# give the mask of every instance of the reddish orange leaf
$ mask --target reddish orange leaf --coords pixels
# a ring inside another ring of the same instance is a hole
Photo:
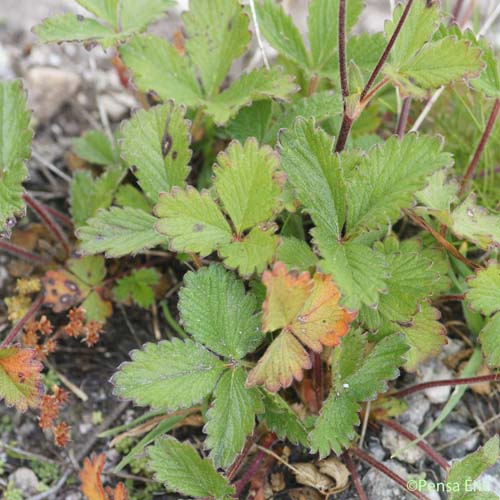
[[[82,469],[80,472],[80,479],[82,483],[81,490],[87,499],[88,500],[128,500],[128,493],[123,483],[119,483],[114,490],[110,487],[106,487],[106,491],[103,487],[101,479],[101,474],[104,467],[105,458],[104,454],[97,455],[93,454],[90,459],[86,458]]]
[[[71,274],[63,270],[52,270],[47,272],[42,280],[42,284],[44,289],[44,305],[52,308],[54,312],[59,313],[71,308],[80,303],[85,297],[89,293],[89,289],[79,280]]]
[[[43,366],[38,359],[35,350],[31,349],[23,349],[18,346],[14,346],[0,349],[0,398],[5,399],[6,404],[10,406],[14,405],[18,411],[24,411],[29,407],[35,407],[39,404],[43,391],[43,387],[41,379],[41,371]]]
[[[291,385],[294,380],[302,380],[303,370],[312,367],[305,346],[319,354],[325,345],[332,347],[340,343],[340,338],[346,334],[356,314],[348,311],[339,304],[340,294],[330,275],[316,273],[313,278],[307,272],[300,274],[289,272],[283,263],[276,263],[272,272],[266,271],[261,279],[267,288],[266,299],[263,306],[263,330],[267,332],[282,329],[281,334],[274,340],[256,366],[248,375],[247,385],[265,385],[267,389],[273,392]]]

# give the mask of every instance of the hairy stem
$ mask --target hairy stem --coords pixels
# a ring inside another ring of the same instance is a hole
[[[335,152],[342,152],[345,147],[353,122],[353,121],[345,112],[344,115],[341,127],[339,133],[335,149]]]
[[[47,229],[48,229],[61,244],[67,256],[69,256],[71,252],[69,244],[65,234],[60,227],[54,220],[47,210],[46,206],[36,200],[27,193],[22,196],[24,200],[27,204],[38,216]]]
[[[459,192],[459,196],[463,195],[470,181],[473,177],[478,164],[494,126],[500,110],[500,99],[497,98],[495,101],[485,129],[471,161],[462,180]]]
[[[29,322],[34,317],[41,307],[43,303],[44,298],[43,293],[39,294],[26,313],[16,324],[12,329],[7,336],[0,345],[0,348],[4,348],[8,346],[15,340],[18,335],[22,330],[25,324]]]
[[[429,500],[429,498],[418,491],[413,491],[409,489],[406,481],[390,469],[370,455],[362,450],[356,447],[352,447],[350,450],[357,456],[362,460],[378,470],[384,474],[392,480],[410,494],[416,498],[422,500]]]
[[[446,379],[421,383],[390,394],[391,397],[402,398],[414,393],[422,391],[429,388],[451,386],[466,385],[470,385],[488,382],[500,382],[500,373],[494,374],[474,377],[453,379]]]
[[[358,474],[355,466],[350,457],[349,452],[345,452],[342,456],[342,458],[350,473],[352,477],[353,483],[360,500],[368,500],[365,492],[363,488]]]
[[[0,239],[0,249],[14,256],[22,259],[32,263],[36,265],[45,265],[51,261],[47,258],[29,251],[19,246],[9,242]]]
[[[381,71],[393,47],[396,40],[397,39],[406,20],[414,0],[408,0],[407,4],[405,8],[393,34],[380,58],[369,79],[365,87],[362,92],[360,98],[362,102],[370,90]]]
[[[421,449],[433,460],[442,468],[446,471],[449,470],[450,466],[445,458],[424,441],[419,441],[416,445]],[[393,420],[387,419],[382,419],[381,423],[392,429],[410,441],[414,441],[418,440],[418,436],[415,435],[400,425],[400,424]]]
[[[48,213],[53,217],[66,226],[70,229],[74,229],[74,226],[72,220],[67,216],[63,213],[56,209],[47,205],[43,205]]]
[[[341,86],[344,105],[344,112],[346,112],[346,99],[349,95],[348,82],[346,58],[346,0],[340,0],[339,3],[338,26],[338,40],[339,62],[339,69]]]
[[[411,97],[404,98],[397,126],[396,133],[401,141],[404,136],[406,129],[407,124],[412,101]]]

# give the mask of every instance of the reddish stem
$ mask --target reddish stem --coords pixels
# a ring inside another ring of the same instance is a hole
[[[43,205],[49,214],[70,229],[74,229],[74,226],[72,220],[67,216],[63,213],[56,209],[47,205],[43,204]]]
[[[393,34],[380,58],[360,96],[360,100],[363,101],[373,85],[376,79],[381,71],[404,24],[406,20],[414,0],[409,0],[396,27]]]
[[[323,401],[323,369],[321,357],[321,354],[315,353],[315,351],[312,355],[313,359],[313,372],[314,388],[316,400],[316,407],[318,412],[321,410]]]
[[[456,22],[458,25],[458,20],[460,12],[462,8],[464,1],[465,0],[457,0],[453,10],[452,15],[451,21],[454,22]]]
[[[9,254],[27,261],[32,263],[36,265],[44,265],[50,262],[50,259],[47,258],[29,251],[19,246],[9,242],[0,239],[0,250],[3,250]]]
[[[26,313],[16,324],[12,329],[7,336],[0,345],[0,348],[4,348],[8,346],[15,340],[17,336],[22,330],[25,324],[31,320],[36,314],[43,304],[44,298],[44,294],[39,294]]]
[[[446,379],[427,382],[415,385],[390,394],[391,397],[402,398],[414,393],[430,388],[439,387],[477,384],[485,382],[500,382],[500,373],[488,375],[455,379]]]
[[[449,470],[450,466],[444,457],[436,451],[429,445],[424,441],[419,441],[416,445],[421,449],[442,468],[446,471]],[[418,436],[415,435],[400,425],[400,424],[393,420],[383,419],[379,421],[388,427],[389,427],[410,441],[414,441],[418,440]]]
[[[345,452],[342,456],[342,458],[350,473],[352,477],[354,486],[358,495],[360,500],[368,500],[365,492],[363,488],[358,474],[355,466],[350,457],[349,452]]]
[[[57,223],[48,212],[45,205],[42,204],[36,200],[27,193],[23,194],[23,198],[27,204],[38,216],[47,229],[48,229],[61,244],[65,251],[66,255],[69,255],[71,251],[68,241],[65,234]]]
[[[339,3],[338,26],[338,40],[339,62],[339,66],[340,80],[344,105],[344,113],[346,109],[346,99],[349,95],[347,70],[346,59],[346,0],[340,0]]]
[[[487,123],[486,127],[472,159],[462,180],[459,192],[459,196],[463,195],[470,181],[474,175],[478,164],[494,126],[500,110],[500,99],[496,98],[495,102]]]
[[[316,74],[311,77],[311,78],[308,89],[308,96],[309,96],[313,95],[316,91],[318,86],[319,80],[319,76]]]
[[[248,438],[244,448],[238,456],[235,461],[228,470],[226,477],[230,482],[236,475],[243,462],[248,455],[249,452],[255,441],[255,436],[253,435]]]
[[[404,136],[406,129],[407,124],[412,101],[411,97],[406,97],[403,101],[401,112],[397,126],[396,134],[397,134],[400,141]]]
[[[445,295],[438,297],[438,300],[443,301],[462,301],[465,299],[465,295],[463,294],[459,295]]]
[[[400,486],[411,495],[421,500],[429,500],[429,498],[418,491],[413,491],[409,489],[406,481],[383,464],[370,455],[359,448],[354,446],[350,450],[362,460],[378,470],[384,474]]]
[[[347,113],[344,113],[343,119],[341,127],[335,148],[335,152],[340,152],[344,149],[353,123],[353,119],[349,117]]]

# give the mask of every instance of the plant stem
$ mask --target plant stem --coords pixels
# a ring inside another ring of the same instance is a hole
[[[383,67],[406,20],[409,12],[414,0],[408,0],[407,4],[405,8],[393,34],[380,58],[360,96],[360,99],[362,102],[370,90]]]
[[[399,391],[390,394],[391,397],[402,398],[414,393],[422,391],[429,388],[450,386],[467,385],[471,385],[486,382],[500,382],[500,373],[494,374],[474,377],[453,379],[446,379],[421,383]]]
[[[321,410],[323,401],[323,369],[321,357],[321,354],[316,353],[312,353],[313,361],[313,374],[314,388],[316,400],[316,408],[318,412]]]
[[[416,445],[420,448],[432,459],[442,468],[446,471],[449,470],[450,466],[444,457],[436,451],[429,445],[424,441],[419,441]],[[400,425],[400,424],[393,420],[387,419],[380,420],[382,424],[390,428],[410,441],[414,441],[418,440],[418,437]]]
[[[453,10],[452,13],[452,22],[456,22],[458,25],[458,20],[460,12],[462,8],[464,1],[465,0],[457,0]]]
[[[316,74],[315,74],[311,77],[310,82],[308,88],[307,94],[309,96],[313,95],[316,91],[318,86],[319,80],[319,76]]]
[[[463,195],[470,181],[473,177],[478,164],[494,126],[500,110],[500,99],[497,98],[495,101],[485,129],[472,159],[465,173],[460,186],[459,196]]]
[[[185,339],[189,338],[187,334],[184,331],[179,324],[173,317],[170,311],[166,302],[161,302],[161,308],[164,315],[165,319],[171,328],[177,333],[180,338]]]
[[[433,229],[430,225],[421,218],[409,210],[403,209],[404,213],[417,225],[431,234],[441,246],[442,246],[456,258],[465,264],[472,269],[480,269],[481,267],[464,256],[444,237],[437,231]]]
[[[72,220],[67,216],[63,213],[56,209],[47,205],[43,205],[49,214],[66,226],[71,229],[74,229],[74,226]]]
[[[342,456],[342,458],[350,473],[352,477],[354,486],[358,495],[360,500],[368,500],[365,492],[363,488],[358,474],[355,466],[350,457],[349,452],[345,452]]]
[[[404,98],[398,123],[397,126],[396,133],[401,141],[404,136],[406,129],[407,124],[412,101],[411,97]]]
[[[19,246],[9,242],[0,239],[0,250],[3,250],[9,254],[27,261],[32,263],[36,265],[45,265],[50,262],[50,259],[40,255],[31,252]]]
[[[236,475],[243,462],[248,455],[249,452],[255,442],[255,433],[251,436],[249,436],[243,449],[239,454],[234,462],[228,470],[226,476],[228,481],[232,481]]]
[[[349,117],[347,113],[344,113],[342,124],[339,133],[335,149],[336,153],[343,151],[353,123],[353,120]]]
[[[57,223],[53,219],[51,215],[47,212],[46,206],[36,200],[27,193],[24,193],[23,198],[27,204],[38,216],[47,229],[48,229],[61,244],[67,256],[69,256],[71,252],[69,244],[65,234]]]
[[[338,26],[338,41],[339,63],[339,69],[341,86],[344,105],[344,112],[346,112],[346,99],[349,95],[347,70],[346,59],[346,0],[340,0],[339,3]]]
[[[353,447],[349,449],[357,456],[362,460],[378,470],[384,474],[392,480],[410,494],[416,498],[422,500],[429,500],[429,498],[418,491],[413,491],[409,489],[406,481],[383,464],[367,453],[357,447]]]
[[[8,346],[15,340],[17,336],[22,330],[25,324],[31,320],[36,314],[41,307],[44,301],[44,297],[43,293],[39,294],[26,313],[16,324],[12,329],[7,336],[0,345],[0,348],[4,348]]]

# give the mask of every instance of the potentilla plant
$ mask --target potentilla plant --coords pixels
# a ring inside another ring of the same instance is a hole
[[[482,355],[491,371],[500,367],[500,263],[500,217],[492,200],[499,188],[485,159],[500,159],[488,144],[500,107],[500,75],[495,53],[482,36],[474,31],[461,29],[459,19],[443,11],[438,1],[410,0],[396,6],[382,33],[351,34],[363,10],[362,0],[310,0],[307,42],[279,3],[266,0],[243,5],[237,0],[192,0],[182,19],[182,37],[172,41],[142,32],[172,4],[166,0],[78,0],[90,17],[67,14],[47,20],[34,29],[41,42],[83,42],[88,48],[98,44],[113,54],[117,70],[143,107],[122,125],[114,142],[95,130],[75,143],[75,151],[92,163],[106,166],[99,176],[79,172],[72,181],[70,205],[80,255],[91,256],[62,264],[84,281],[93,276],[88,293],[73,298],[73,305],[85,300],[95,319],[105,319],[101,293],[106,273],[103,257],[125,259],[155,247],[167,248],[185,266],[177,306],[180,326],[166,309],[177,336],[131,352],[131,360],[118,368],[113,380],[116,395],[165,416],[118,465],[118,470],[145,449],[156,478],[169,489],[191,497],[235,498],[244,494],[250,479],[279,442],[287,441],[323,458],[336,454],[348,468],[360,498],[366,498],[351,457],[355,456],[382,471],[416,498],[428,498],[356,445],[362,422],[390,427],[410,440],[418,439],[394,420],[402,408],[397,399],[432,385],[461,385],[497,379],[496,373],[475,377]],[[1,83],[0,108],[2,112],[0,220],[6,232],[23,208],[23,186],[31,137],[20,83]],[[466,368],[470,378],[433,382],[396,392],[390,383],[403,370],[413,373],[426,358],[437,355],[448,340],[438,306],[446,300],[460,301],[475,351]],[[38,365],[30,364],[30,352],[12,344],[12,333],[0,349],[0,393],[9,405],[21,400],[20,409],[36,403]],[[466,479],[475,479],[499,457],[498,436],[453,466],[422,440],[415,443],[439,465],[451,499],[467,499]],[[114,300],[129,298],[150,306],[159,274],[153,269],[137,269],[121,277]],[[229,78],[231,64],[249,50],[251,21],[260,48],[266,40],[279,54],[271,66],[263,52],[264,66]],[[188,416],[202,412],[205,458],[188,442],[175,439],[167,433]],[[453,156],[464,146],[455,108],[480,109],[477,131],[469,132],[467,154]],[[450,114],[450,130],[438,135],[431,118],[435,109]],[[301,413],[291,406],[298,400],[304,405]],[[491,492],[473,498],[497,498]],[[254,444],[260,451],[248,458]]]

